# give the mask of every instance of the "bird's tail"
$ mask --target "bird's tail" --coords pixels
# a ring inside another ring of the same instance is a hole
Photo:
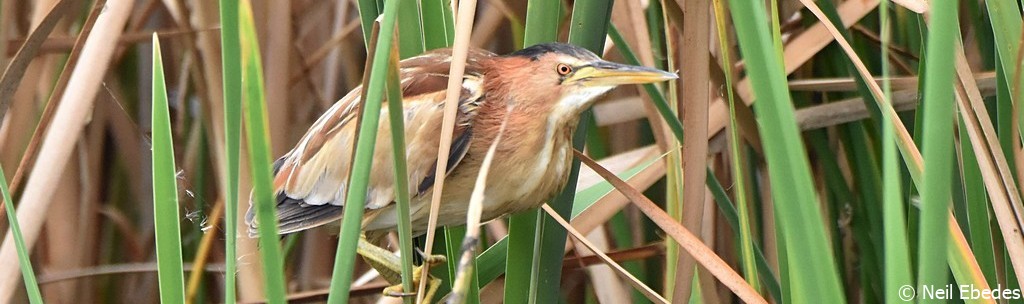
[[[320,226],[341,219],[343,207],[330,204],[316,205],[308,204],[302,199],[288,197],[285,193],[281,192],[276,194],[275,205],[275,211],[277,220],[278,234],[284,235]],[[252,198],[252,194],[250,193],[249,205],[245,219],[248,226],[248,233],[250,237],[256,237],[258,233],[258,228],[259,224],[255,214],[256,212]],[[277,174],[284,160],[283,157],[275,161],[273,167],[275,176]]]

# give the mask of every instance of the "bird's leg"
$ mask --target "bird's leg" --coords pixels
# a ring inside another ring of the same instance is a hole
[[[380,273],[381,276],[392,285],[384,289],[384,294],[388,296],[399,297],[412,296],[416,294],[415,291],[404,291],[402,284],[401,258],[392,252],[371,243],[364,237],[360,237],[357,249],[357,253],[369,264]],[[426,273],[427,281],[427,289],[424,299],[432,299],[441,283],[441,280],[432,276]],[[441,255],[432,255],[430,256],[424,256],[424,262],[432,266],[446,262],[445,256]],[[423,266],[418,266],[413,269],[413,276],[412,281],[417,287],[423,275]]]

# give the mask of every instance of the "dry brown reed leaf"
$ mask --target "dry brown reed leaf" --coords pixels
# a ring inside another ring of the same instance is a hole
[[[855,97],[847,99],[799,109],[795,111],[795,116],[799,126],[802,131],[813,130],[865,119],[870,116],[869,112],[862,97]],[[892,106],[897,111],[903,111],[915,109],[918,104],[918,93],[917,89],[907,89],[892,93]]]
[[[919,14],[925,14],[928,10],[928,3],[924,0],[892,0],[892,2],[897,4],[907,9]]]
[[[783,56],[784,68],[787,75],[791,73],[808,61],[833,41],[834,37],[826,26],[830,26],[831,22],[816,22],[786,44]],[[858,22],[869,13],[875,10],[878,4],[878,0],[869,0],[865,1],[847,1],[838,5],[837,10],[843,22],[844,26],[848,27]],[[736,93],[745,103],[749,104],[755,101],[749,78],[745,78],[736,83]]]
[[[55,105],[55,99],[67,84],[69,73],[62,72],[46,106],[46,110],[40,120],[40,127],[35,130],[26,150],[21,159],[11,184],[11,190],[16,191],[24,179],[25,169],[31,166],[39,146],[41,135],[45,131],[52,116]],[[75,49],[68,58],[65,68],[67,72],[67,67],[74,66],[74,62],[78,59],[79,52],[81,49],[81,44],[84,39],[80,39]],[[98,11],[94,10],[83,26],[83,33],[88,33],[92,25]],[[0,224],[6,220],[4,212],[0,207]],[[46,16],[47,19],[51,18],[56,11],[50,10]],[[81,260],[87,255],[85,254],[75,256]],[[37,34],[42,33],[38,30],[32,34],[35,38]],[[85,222],[89,219],[83,219]]]
[[[641,3],[636,1],[620,1],[613,4],[611,20],[618,28],[624,39],[634,50],[650,50],[652,46],[650,34]],[[666,134],[670,134],[671,130],[659,113],[656,107],[647,94],[638,94],[643,101],[640,106],[650,125],[656,144],[664,150],[669,149],[671,140],[667,140]],[[640,63],[646,66],[654,66],[655,60],[653,52],[645,51],[635,52],[639,57]],[[637,91],[641,86],[629,86],[629,91]],[[610,50],[614,46],[610,43],[606,43],[606,50]]]
[[[627,282],[635,288],[646,297],[653,302],[658,303],[669,303],[666,299],[654,291],[619,265],[600,250],[581,233],[577,230],[548,205],[545,204],[540,207],[551,216],[556,221],[561,225],[576,239],[599,257],[607,265],[615,270],[617,274],[627,279]]]
[[[859,24],[856,24],[850,27],[851,30],[862,35],[879,48],[881,48],[882,39],[880,34],[876,33],[863,25]],[[891,44],[887,46],[890,53],[890,60],[894,58],[900,58],[896,55],[907,57],[916,61],[920,61],[920,57],[915,53],[907,49],[897,45]],[[915,73],[914,71],[908,67],[903,71],[909,74]],[[903,63],[901,60],[895,63]]]
[[[968,275],[973,278],[972,284],[976,284],[976,288],[982,289],[986,289],[990,288],[988,282],[984,277],[976,258],[963,232],[958,229],[951,229],[950,243],[947,245],[953,247],[949,249],[959,253],[957,254],[964,257],[963,261],[969,264],[967,268],[969,271]],[[950,212],[948,218],[950,227],[959,227],[956,217]],[[979,299],[978,303],[997,303],[992,299]],[[961,281],[965,278],[956,277],[957,281]]]
[[[48,130],[39,152],[38,161],[33,168],[33,173],[26,186],[18,212],[20,220],[24,221],[22,226],[26,245],[32,247],[38,237],[45,214],[50,205],[53,193],[61,174],[61,170],[68,161],[72,150],[85,124],[94,102],[116,46],[112,41],[116,41],[120,35],[133,5],[133,1],[123,0],[112,0],[107,2],[104,12],[98,16],[93,32],[91,32],[82,49],[82,61],[74,67],[67,86],[67,92],[63,97],[53,119],[53,127]],[[9,232],[0,250],[0,301],[6,302],[10,300],[20,280],[20,275],[16,255]]]
[[[616,191],[611,191],[596,201],[593,205],[579,213],[571,222],[576,229],[584,233],[589,233],[606,222],[613,216],[629,204],[629,199]],[[665,176],[666,168],[664,156],[657,153],[656,147],[650,146],[645,149],[655,153],[645,155],[640,163],[652,162],[648,166],[630,178],[627,182],[630,186],[639,189],[646,189]],[[580,168],[580,181],[596,178],[603,182],[605,179],[586,166]],[[610,161],[616,157],[600,161],[601,166],[613,172],[621,172],[626,169],[614,169],[616,163]],[[578,186],[577,189],[585,189],[589,187]]]
[[[962,48],[958,43],[955,51],[957,80],[955,85],[957,94],[957,104],[972,146],[976,152],[977,160],[992,207],[1005,243],[1009,258],[1017,277],[1024,277],[1024,237],[1021,233],[1022,223],[1021,206],[1021,198],[1011,175],[1008,163],[1002,150],[986,107],[974,80]],[[985,281],[979,269],[974,273],[980,276],[972,281],[978,282]],[[962,232],[954,231],[954,235]]]
[[[450,153],[450,145],[452,138],[458,101],[460,97],[470,42],[476,10],[476,0],[464,0],[459,2],[455,25],[455,33],[451,64],[449,73],[440,142],[439,142],[435,176],[441,177],[446,176],[446,161]],[[434,242],[434,236],[437,225],[437,219],[445,178],[437,178],[433,187],[427,229],[426,243],[424,251],[428,256],[432,253]],[[417,303],[422,303],[427,280],[421,280],[417,294]],[[424,273],[429,270],[429,264],[423,264]]]
[[[650,145],[621,153],[602,159],[598,161],[601,165],[610,171],[618,173],[624,172],[628,169],[654,161],[661,154],[655,145]],[[580,192],[605,180],[591,169],[585,167],[581,167],[577,181],[576,187]]]
[[[55,111],[59,99],[67,84],[68,78],[70,77],[69,68],[75,65],[79,57],[81,49],[87,35],[91,30],[99,11],[98,7],[101,7],[105,1],[101,0],[96,3],[92,12],[83,25],[83,29],[76,43],[74,48],[69,56],[41,117],[39,121],[38,126],[33,133],[28,146],[22,156],[10,186],[11,191],[17,192],[23,182],[27,168],[33,166],[42,137],[47,129]],[[0,225],[6,221],[5,213],[6,209],[0,208]]]
[[[68,57],[50,97],[42,114],[37,127],[33,133],[30,141],[20,161],[17,169],[12,179],[10,186],[11,191],[17,192],[25,178],[28,168],[34,166],[35,161],[39,147],[42,141],[42,137],[48,129],[71,75],[71,71],[80,57],[82,48],[97,19],[106,0],[100,0],[95,3],[89,16],[86,20],[71,52]],[[4,210],[0,208],[0,224],[7,218],[4,215]]]
[[[833,38],[840,46],[853,64],[856,70],[865,81],[869,90],[872,94],[876,103],[880,110],[888,112],[888,116],[892,125],[897,141],[901,143],[899,146],[902,153],[908,160],[908,166],[922,166],[923,159],[915,142],[898,116],[892,106],[891,102],[887,99],[878,83],[871,74],[863,62],[847,41],[840,31],[830,22],[828,18],[812,0],[801,0],[799,1],[819,19],[819,24],[824,25]],[[876,7],[877,1],[872,1]]]
[[[797,109],[797,120],[802,130],[809,130],[868,118],[868,113],[861,97],[839,101]],[[639,107],[639,103],[643,101],[638,97],[629,97],[607,101],[594,106],[594,110],[598,125],[605,126],[644,118],[644,113]],[[789,90],[794,91],[837,92],[858,92],[855,79],[848,78],[832,78],[798,79],[789,82]],[[894,93],[892,100],[893,106],[898,112],[916,108],[918,76],[901,76],[899,77],[876,78],[876,82],[890,81],[894,90],[901,90]],[[974,73],[974,77],[983,97],[995,95],[995,71]],[[747,141],[758,138],[745,135],[755,130],[744,131],[742,121],[754,121],[753,116],[743,118],[750,114],[750,106],[737,107],[738,120],[741,124],[741,134]],[[714,102],[710,108],[711,113],[725,112],[727,116],[728,110],[724,102]],[[848,111],[844,115],[836,111]],[[708,124],[715,125],[714,120]],[[717,135],[712,132],[709,137]]]
[[[138,263],[109,264],[83,268],[60,271],[46,272],[39,274],[39,284],[51,284],[69,280],[84,279],[97,276],[137,273],[157,272],[157,262],[140,262]],[[223,273],[225,269],[223,264],[208,264],[199,270],[215,273]],[[188,269],[193,269],[193,264],[189,263],[182,263]]]
[[[792,39],[785,45],[783,55],[784,68],[787,76],[808,61],[825,47],[832,42],[833,37],[820,21],[804,30],[800,35]],[[837,11],[843,21],[844,26],[850,26],[858,22],[865,16],[876,8],[878,4],[878,0],[869,0],[865,1],[847,1],[839,4]],[[729,120],[728,107],[722,102],[716,102],[709,108],[709,121],[708,134],[709,138],[717,134],[724,129]],[[743,78],[735,84],[735,92],[747,106],[751,105],[755,101],[749,78]]]
[[[578,256],[587,255],[597,258],[599,265],[595,265],[591,267],[578,266],[584,269],[587,274],[587,279],[593,291],[598,303],[631,303],[631,292],[622,279],[612,267],[604,264],[602,256],[606,256],[613,261],[617,263],[607,252],[611,249],[609,238],[605,229],[597,229],[587,234],[586,237],[592,244],[595,248],[601,252],[601,256],[587,249],[586,245],[582,245],[574,238],[568,238],[567,243],[573,243],[574,251],[577,261],[583,261]],[[569,261],[563,261],[563,270],[566,270],[565,263]]]
[[[811,130],[859,120],[870,117],[862,96],[848,99],[798,109],[795,115],[801,130]],[[915,109],[918,103],[917,77],[897,77],[892,79],[895,83],[894,88],[905,88],[893,93],[891,99],[893,108],[897,111],[905,111]],[[793,81],[800,89],[828,91],[848,91],[855,90],[855,83],[848,77],[843,79],[830,79],[799,81]],[[994,72],[975,73],[974,79],[980,92],[981,96],[993,96],[996,92],[996,81]]]
[[[849,77],[843,78],[827,78],[805,79],[793,80],[789,82],[789,90],[794,91],[835,92],[854,92],[858,91],[857,85],[854,79]],[[919,84],[919,77],[915,76],[900,76],[896,77],[879,77],[875,79],[879,83],[889,82],[893,90],[917,89]],[[975,72],[973,77],[978,83],[978,87],[995,89],[995,72]]]
[[[44,18],[36,27],[28,37],[10,63],[4,70],[2,78],[0,78],[0,121],[3,121],[12,100],[14,94],[29,65],[35,57],[41,45],[56,26],[61,17],[65,16],[73,0],[61,0],[54,4]]]
[[[720,282],[731,290],[743,301],[749,303],[768,303],[751,286],[711,249],[702,243],[699,238],[671,217],[636,189],[631,187],[612,173],[603,168],[593,160],[578,151],[574,150],[574,155],[581,159],[582,163],[593,169],[612,184],[617,190],[627,197],[650,219],[677,242],[705,268],[709,270]]]
[[[292,293],[286,296],[286,302],[290,304],[313,303],[322,303],[326,302],[329,292],[328,288],[316,290]],[[355,286],[349,291],[350,299],[358,297],[377,296],[389,285],[387,282],[375,282],[359,286]],[[241,304],[264,304],[268,302],[260,300],[255,300],[251,301],[240,301]],[[388,303],[384,297],[382,301],[376,303]],[[364,303],[375,303],[369,300]]]
[[[611,259],[616,262],[622,262],[636,260],[643,260],[657,256],[664,255],[665,249],[664,243],[660,242],[638,247],[609,252],[604,253]],[[574,257],[567,257],[563,262],[563,270],[573,269],[603,263],[600,257],[593,255],[585,255]],[[577,226],[573,225],[574,229]]]

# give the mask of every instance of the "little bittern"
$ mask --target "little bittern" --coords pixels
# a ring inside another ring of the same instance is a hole
[[[487,220],[538,206],[558,193],[567,184],[572,156],[572,135],[579,121],[579,114],[593,104],[599,96],[619,85],[650,83],[676,79],[676,74],[645,67],[626,65],[605,61],[586,49],[563,43],[548,43],[532,46],[501,57],[481,50],[470,50],[462,86],[440,208],[437,224],[444,226],[465,224],[470,195],[484,157],[506,118],[507,126],[497,147],[486,187],[482,219]],[[385,118],[380,122],[365,208],[363,231],[372,240],[397,227],[397,217],[393,201],[395,191],[408,191],[411,198],[411,215],[413,235],[423,234],[426,229],[442,122],[446,88],[452,55],[450,49],[441,49],[401,61],[400,74],[404,111],[409,189],[394,189],[390,126]],[[280,233],[287,234],[339,221],[344,206],[347,176],[355,141],[357,106],[360,102],[360,87],[349,92],[316,121],[293,149],[274,163],[274,187],[277,198],[277,215]],[[371,242],[360,241],[360,252],[393,284],[398,284],[396,267],[376,267],[393,257],[380,256],[391,252],[373,249]],[[256,225],[251,207],[246,219],[252,230]],[[388,117],[385,107],[382,118]]]

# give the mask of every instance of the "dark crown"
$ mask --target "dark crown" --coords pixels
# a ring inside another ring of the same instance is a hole
[[[548,53],[555,53],[562,54],[585,60],[596,60],[600,58],[592,52],[584,48],[569,44],[557,42],[553,42],[551,43],[546,43],[538,44],[519,50],[508,55],[509,56],[517,56],[530,58],[532,60],[536,60],[541,56]]]

